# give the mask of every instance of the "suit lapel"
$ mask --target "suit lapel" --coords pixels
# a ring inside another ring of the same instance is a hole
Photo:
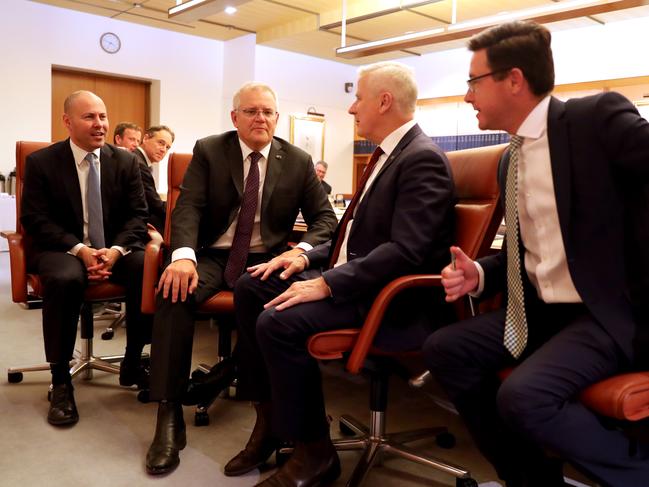
[[[549,107],[547,129],[554,188],[560,226],[562,231],[564,244],[568,253],[568,242],[566,237],[570,226],[570,199],[571,177],[569,125],[566,115],[566,107],[564,103],[552,97]]]
[[[70,145],[69,138],[63,144],[59,157],[60,157],[61,180],[67,194],[69,195],[72,207],[77,221],[82,228],[83,224],[83,208],[78,174],[73,154]]]
[[[283,161],[284,152],[280,143],[274,138],[271,143],[267,165],[262,196],[262,201],[261,214],[265,213],[275,186],[280,179],[283,168],[282,159]]]
[[[117,174],[117,163],[114,157],[113,149],[109,145],[104,145],[100,152],[100,178],[102,202],[102,211],[104,226],[106,221],[109,219],[109,211],[110,203],[112,200],[112,189],[117,186],[116,178]]]
[[[243,156],[236,131],[226,147],[224,158],[229,162],[229,168],[233,183],[240,197],[243,195]]]

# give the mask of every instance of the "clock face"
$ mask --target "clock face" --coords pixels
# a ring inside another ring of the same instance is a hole
[[[119,37],[115,34],[111,32],[103,33],[100,39],[100,44],[102,48],[105,52],[113,54],[119,51],[121,47],[121,42]]]

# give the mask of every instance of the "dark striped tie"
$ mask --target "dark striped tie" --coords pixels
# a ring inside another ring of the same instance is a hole
[[[86,155],[85,159],[88,163],[89,168],[87,181],[86,194],[86,201],[88,217],[88,237],[93,248],[100,249],[105,247],[102,205],[100,181],[99,172],[97,166],[98,161],[96,155],[91,152]]]

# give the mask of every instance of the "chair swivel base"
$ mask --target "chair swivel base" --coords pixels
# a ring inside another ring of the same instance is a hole
[[[226,387],[223,391],[207,400],[196,405],[194,416],[194,423],[196,427],[210,425],[210,420],[208,410],[218,397],[226,398],[230,398],[234,397],[236,393],[237,379],[235,378],[229,387]],[[192,379],[209,373],[212,367],[206,364],[201,363],[192,373]],[[219,357],[219,361],[218,363],[224,359],[224,357]]]
[[[403,444],[433,436],[442,440],[437,443],[444,447],[452,446],[452,435],[443,427],[421,429],[389,434],[385,433],[385,411],[371,411],[371,424],[369,428],[354,418],[347,415],[341,416],[340,421],[342,431],[353,432],[354,436],[350,438],[333,439],[333,444],[338,451],[357,450],[364,451],[346,485],[348,487],[360,487],[365,480],[371,468],[380,458],[382,454],[390,454],[414,462],[440,470],[456,477],[456,487],[478,487],[477,483],[465,469],[437,458],[423,455]],[[282,453],[290,452],[290,449],[281,449]]]

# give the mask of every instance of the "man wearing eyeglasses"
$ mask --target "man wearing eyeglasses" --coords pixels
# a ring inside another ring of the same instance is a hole
[[[297,255],[330,238],[337,221],[307,153],[274,135],[278,119],[276,94],[268,85],[248,82],[234,96],[231,118],[236,130],[198,140],[195,145],[192,160],[186,172],[179,198],[173,213],[171,232],[171,261],[162,274],[159,283],[151,353],[151,399],[160,401],[155,437],[147,455],[146,467],[149,474],[161,474],[173,470],[179,463],[179,452],[186,444],[181,402],[187,390],[194,329],[194,311],[198,305],[218,291],[231,288],[247,267],[278,258]],[[308,229],[294,249],[288,249],[287,244],[297,216],[301,210]]]
[[[613,92],[562,102],[552,97],[554,74],[550,31],[536,23],[513,22],[489,29],[468,41],[472,56],[466,101],[474,106],[480,129],[504,130],[512,135],[508,156],[501,162],[499,181],[504,201],[507,229],[506,244],[501,253],[472,262],[458,247],[451,247],[455,262],[441,271],[448,302],[470,293],[485,298],[504,291],[506,298],[505,308],[442,328],[431,335],[423,347],[427,364],[456,407],[485,457],[491,462],[508,487],[556,487],[565,485],[560,462],[545,455],[548,450],[573,463],[599,484],[614,487],[647,486],[649,468],[647,444],[630,451],[628,438],[618,429],[608,429],[578,399],[580,392],[590,385],[632,367],[632,361],[644,358],[647,367],[648,348],[637,340],[647,332],[647,297],[649,293],[649,256],[647,252],[649,157],[649,125],[626,98]],[[511,366],[516,369],[500,384],[497,373]]]

